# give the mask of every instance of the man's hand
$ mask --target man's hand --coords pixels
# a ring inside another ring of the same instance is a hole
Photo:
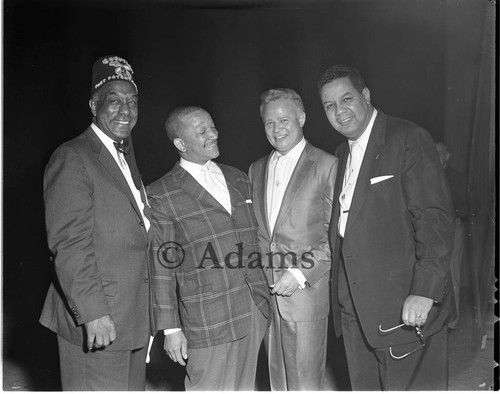
[[[183,366],[187,364],[183,361],[187,359],[187,339],[182,331],[179,331],[166,335],[165,336],[164,345],[164,349],[171,360],[178,363]]]
[[[430,311],[434,303],[432,299],[425,297],[421,296],[409,295],[404,302],[402,314],[402,319],[405,325],[414,326],[422,326],[426,323],[429,311]]]
[[[96,348],[101,348],[107,346],[113,342],[116,338],[116,334],[115,325],[113,319],[108,315],[102,317],[84,324],[85,326],[87,334],[87,346],[89,350]]]
[[[289,297],[296,291],[299,285],[298,281],[292,273],[287,270],[283,274],[280,279],[270,286],[272,290],[271,289],[271,294],[275,295],[285,296]]]

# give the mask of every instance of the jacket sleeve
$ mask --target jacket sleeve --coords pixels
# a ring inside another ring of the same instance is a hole
[[[151,270],[152,274],[154,324],[156,331],[181,327],[179,316],[177,293],[176,269],[182,262],[183,257],[182,250],[176,247],[175,238],[175,227],[173,219],[169,213],[173,211],[168,207],[168,196],[158,196],[148,190],[148,197],[151,208],[151,218],[152,216],[150,231],[151,247],[150,249],[151,253],[150,260],[152,264]]]
[[[413,133],[408,133],[403,167],[403,186],[406,197],[407,210],[411,213],[414,231],[416,260],[413,270],[413,276],[410,294],[428,297],[436,301],[441,301],[449,270],[449,263],[454,234],[454,219],[450,192],[432,139],[425,130],[419,129]]]
[[[323,236],[315,248],[314,248],[307,252],[313,257],[314,265],[308,269],[301,268],[301,271],[307,280],[308,284],[312,286],[325,274],[330,271],[332,263],[332,259],[328,233],[332,212],[334,189],[336,178],[338,160],[336,158],[330,167],[325,169],[324,189],[321,197],[323,206],[323,220],[324,232]]]
[[[93,241],[93,188],[92,181],[79,154],[73,148],[66,146],[60,146],[52,156],[46,168],[44,178],[44,196],[48,246],[54,256],[55,269],[59,283],[66,298],[70,310],[78,325],[91,321],[111,313],[103,288],[99,271],[97,267]]]

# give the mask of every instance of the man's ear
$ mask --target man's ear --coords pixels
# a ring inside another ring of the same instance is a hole
[[[306,119],[306,115],[305,112],[302,112],[299,116],[299,121],[300,127],[303,127],[305,123]]]
[[[89,102],[89,106],[91,110],[92,116],[95,117],[96,117],[96,103],[94,99],[90,99]]]
[[[175,147],[176,147],[178,151],[184,153],[186,150],[186,146],[185,148],[184,141],[180,138],[175,138],[173,142]]]
[[[369,88],[365,87],[362,92],[362,94],[365,99],[368,105],[369,104],[370,104],[371,99],[370,94]]]

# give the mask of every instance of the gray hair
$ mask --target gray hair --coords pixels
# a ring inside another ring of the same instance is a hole
[[[287,88],[277,88],[273,89],[270,89],[261,94],[260,114],[262,118],[264,107],[267,103],[275,101],[282,99],[286,99],[292,101],[300,112],[305,112],[304,106],[301,98],[299,94],[295,91],[291,89]]]

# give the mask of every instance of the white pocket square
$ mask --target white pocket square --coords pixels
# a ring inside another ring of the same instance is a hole
[[[393,175],[388,175],[384,176],[380,176],[372,178],[370,180],[371,185],[375,184],[380,182],[391,178],[395,176]]]
[[[251,199],[247,199],[245,202],[245,203],[250,204],[252,203],[252,200]]]

